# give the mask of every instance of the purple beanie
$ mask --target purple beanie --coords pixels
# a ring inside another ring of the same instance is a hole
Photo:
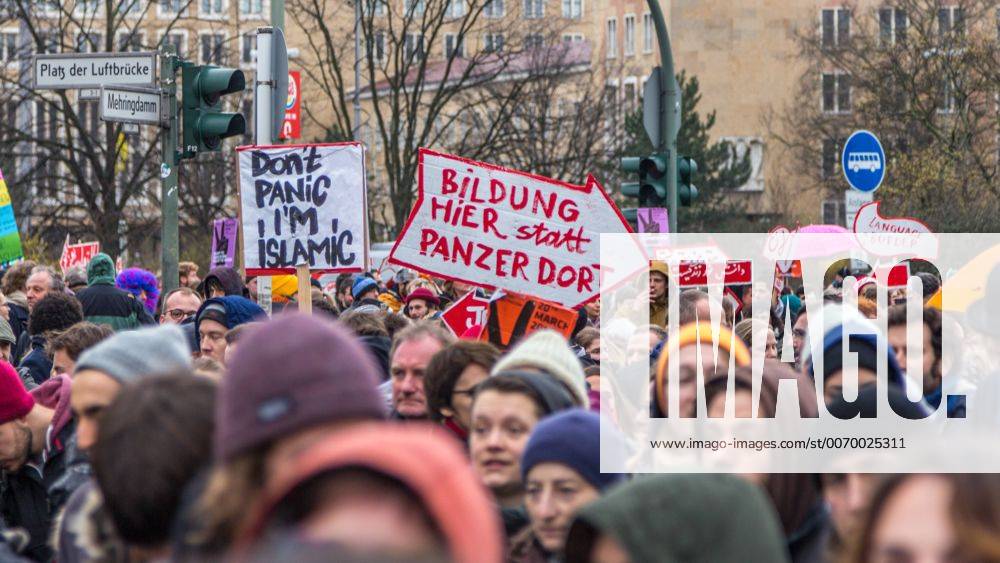
[[[324,423],[356,419],[381,419],[385,417],[385,402],[378,390],[378,368],[361,343],[349,332],[332,322],[313,316],[289,313],[264,323],[241,339],[221,382],[216,411],[215,454],[217,461],[227,461],[247,451],[275,440]]]

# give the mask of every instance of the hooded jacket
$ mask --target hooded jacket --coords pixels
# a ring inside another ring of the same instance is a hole
[[[218,267],[211,270],[205,277],[202,283],[201,292],[207,300],[210,296],[211,286],[215,285],[222,288],[226,296],[234,296],[249,297],[249,292],[239,274],[234,268],[228,267]]]
[[[250,526],[236,544],[238,550],[244,551],[264,536],[278,508],[288,508],[287,498],[300,486],[326,473],[347,467],[360,468],[394,479],[403,485],[424,510],[428,518],[440,532],[449,556],[447,560],[459,563],[498,563],[502,558],[501,527],[488,494],[470,467],[460,447],[444,430],[432,425],[390,425],[376,422],[355,424],[333,433],[301,453],[295,465],[273,475],[267,484],[261,500],[248,516]]]
[[[131,294],[115,287],[115,269],[113,261],[107,254],[99,253],[90,262],[87,267],[88,279],[88,287],[77,294],[83,310],[85,320],[99,324],[106,324],[116,331],[133,329],[143,325],[152,325],[156,323],[143,304]]]
[[[723,474],[668,474],[640,478],[616,489],[581,509],[570,529],[566,545],[566,563],[589,562],[591,549],[600,535],[606,534],[614,538],[635,562],[655,561],[661,563],[709,563],[738,561],[780,563],[788,561],[785,543],[773,509],[759,487],[734,476]]]
[[[70,378],[64,374],[50,379],[44,384],[31,392],[36,404],[52,409],[54,413],[52,421],[46,433],[46,441],[42,452],[14,474],[8,474],[0,484],[0,498],[2,502],[2,515],[7,524],[26,529],[31,539],[24,553],[34,559],[43,561],[52,559],[52,551],[48,543],[52,523],[74,491],[89,479],[90,468],[85,458],[76,445],[76,425],[70,409]]]
[[[226,296],[206,300],[199,309],[195,317],[195,325],[194,329],[195,341],[200,343],[200,325],[203,319],[203,314],[206,309],[213,304],[222,306],[225,312],[228,330],[239,325],[266,317],[266,313],[255,303],[241,296]]]

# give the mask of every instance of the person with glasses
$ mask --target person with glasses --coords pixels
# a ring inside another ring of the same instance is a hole
[[[484,342],[463,340],[453,343],[435,354],[427,365],[424,380],[428,414],[432,421],[440,423],[450,430],[464,442],[467,438],[471,422],[471,412],[473,391],[478,384],[488,378],[490,371],[500,356],[500,352],[493,345]]]
[[[182,324],[196,314],[202,302],[200,297],[197,292],[188,287],[179,287],[167,293],[164,300],[161,314],[159,320],[161,324]]]

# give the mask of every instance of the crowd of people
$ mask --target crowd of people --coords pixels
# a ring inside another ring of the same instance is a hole
[[[613,339],[601,325],[601,301],[581,305],[571,338],[550,330],[536,331],[501,350],[475,331],[456,336],[440,319],[448,305],[478,287],[401,272],[384,281],[372,274],[339,276],[325,288],[314,280],[309,295],[299,295],[295,276],[275,276],[268,301],[233,268],[215,268],[201,279],[194,264],[181,265],[181,287],[162,293],[156,275],[138,268],[116,272],[112,259],[100,253],[85,269],[61,275],[47,266],[22,261],[5,270],[0,287],[0,562],[288,561],[627,562],[909,562],[1000,561],[1000,477],[994,475],[872,474],[636,475],[601,472],[601,415],[606,389],[615,385],[610,359],[649,366],[650,415],[666,416],[669,351],[679,354],[681,416],[695,415],[697,349],[713,337],[707,324],[712,297],[697,288],[679,293],[677,332],[670,333],[667,266],[654,262],[649,270],[648,323]],[[766,356],[759,409],[774,414],[779,380],[815,377],[811,355],[822,352],[826,407],[847,419],[875,406],[873,382],[882,352],[890,369],[891,397],[913,379],[922,383],[927,404],[914,403],[915,415],[942,402],[941,315],[926,307],[922,376],[906,377],[905,315],[898,304],[888,309],[889,334],[880,334],[869,318],[882,313],[864,298],[856,311],[842,312],[835,283],[824,298],[823,326],[810,326],[804,298],[789,289],[774,297],[770,323],[751,320],[752,292],[742,290],[740,307],[724,302],[720,363],[734,359],[737,415],[752,413],[750,351],[756,338]],[[872,336],[851,342],[858,357],[860,401],[843,398],[841,345],[848,328],[862,324]],[[712,371],[703,379],[709,413],[723,410],[728,377]],[[816,396],[800,395],[802,413],[817,412]],[[779,350],[790,341],[795,361],[779,362]],[[310,300],[313,315],[294,312],[302,299]],[[948,398],[947,411],[961,413],[966,405]],[[809,331],[823,346],[816,352],[807,345]],[[626,454],[627,438],[611,436]]]

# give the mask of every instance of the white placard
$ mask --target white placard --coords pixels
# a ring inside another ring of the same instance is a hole
[[[368,262],[366,181],[362,144],[348,143],[257,147],[238,147],[244,263],[248,275],[294,273],[297,265],[307,264],[312,271],[337,272],[360,272]]]
[[[154,85],[157,77],[156,52],[136,52],[134,53],[76,53],[35,55],[33,63],[35,89],[96,88],[115,85],[150,86]]]

